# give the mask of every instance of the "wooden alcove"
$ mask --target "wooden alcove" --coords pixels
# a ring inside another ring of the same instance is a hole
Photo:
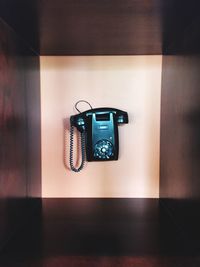
[[[107,0],[29,0],[0,0],[0,179],[0,266],[35,266],[137,266],[146,267],[196,266],[200,265],[200,232],[199,228],[200,220],[198,212],[200,195],[199,169],[200,155],[200,93],[199,89],[200,47],[199,13],[200,5],[199,1],[173,0]],[[41,176],[40,73],[39,55],[163,55],[162,75],[161,124],[160,151],[160,199],[41,199]]]

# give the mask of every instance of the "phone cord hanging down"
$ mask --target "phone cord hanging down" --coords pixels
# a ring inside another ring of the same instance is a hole
[[[70,166],[71,170],[75,172],[79,172],[83,169],[85,162],[85,133],[83,132],[81,132],[79,136],[80,136],[81,142],[81,154],[82,158],[80,166],[76,168],[75,166],[74,168],[73,157],[73,153],[74,137],[74,126],[71,126],[70,129]]]

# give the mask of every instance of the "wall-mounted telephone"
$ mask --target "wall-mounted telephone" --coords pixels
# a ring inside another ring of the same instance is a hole
[[[85,152],[86,154],[87,161],[100,161],[117,160],[118,158],[119,147],[118,132],[118,124],[128,123],[128,116],[127,112],[118,109],[112,108],[97,108],[93,109],[90,105],[91,109],[85,111],[76,115],[70,116],[70,167],[72,171],[79,172],[83,168],[85,160]],[[80,167],[76,168],[73,163],[73,144],[74,128],[75,126],[80,133],[81,141],[81,147],[82,161]]]

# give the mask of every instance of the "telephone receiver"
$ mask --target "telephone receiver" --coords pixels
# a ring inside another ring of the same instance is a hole
[[[128,123],[128,116],[127,112],[118,109],[102,107],[103,108],[90,109],[76,115],[70,116],[70,167],[72,171],[78,172],[83,169],[85,161],[87,158],[87,161],[105,161],[118,160],[119,148],[118,125]],[[73,163],[73,146],[74,128],[75,126],[80,133],[80,138],[81,148],[82,162],[78,168],[75,167]],[[86,158],[85,157],[86,153]]]

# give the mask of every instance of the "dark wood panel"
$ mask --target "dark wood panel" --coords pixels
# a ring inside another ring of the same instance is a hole
[[[150,1],[132,0],[118,1],[112,0],[107,1],[91,0],[60,0],[56,1],[52,0],[39,1],[35,0],[30,1],[21,0],[17,1],[13,0],[0,0],[0,15],[35,49],[43,55],[83,55],[101,54],[105,55],[122,54],[160,54],[162,45],[161,34],[160,9],[161,0],[148,0]]]
[[[25,200],[28,195],[28,182],[27,177],[30,167],[28,154],[31,152],[28,144],[30,134],[28,130],[32,124],[32,118],[29,113],[27,107],[27,92],[29,89],[39,91],[39,87],[34,87],[34,79],[28,82],[32,83],[32,87],[28,86],[27,79],[31,78],[29,74],[32,70],[33,64],[33,57],[37,62],[39,59],[33,56],[33,54],[18,38],[14,32],[4,22],[0,20],[0,212],[1,216],[0,223],[0,248],[24,222],[28,206]],[[35,64],[34,68],[36,76],[39,70]],[[38,149],[39,142],[35,141],[35,149]],[[40,166],[37,162],[40,159],[38,158],[35,165]],[[40,131],[38,127],[35,131],[36,132]],[[39,183],[40,176],[36,179]],[[35,138],[38,138],[38,134]]]
[[[27,189],[27,197],[41,197],[41,120],[40,85],[40,65],[38,56],[31,53],[24,57],[24,71],[26,94],[26,107],[27,129]]]
[[[61,0],[56,1],[50,0],[42,2],[40,22],[40,34],[41,54],[73,55],[88,54],[86,55],[99,54],[111,55],[130,54],[161,54],[161,48],[160,13],[160,1],[151,0],[147,1],[134,1],[130,0],[120,1],[111,0],[107,1],[89,0],[77,1],[69,0],[65,1]]]
[[[163,198],[163,203],[171,217],[179,227],[179,229],[187,238],[193,252],[200,251],[200,231],[199,227],[200,223],[200,217],[198,211],[200,207],[200,170],[199,166],[200,158],[200,92],[199,88],[200,80],[199,70],[200,68],[200,56],[196,55],[182,55],[178,56],[163,56],[163,63],[162,91],[161,112],[161,140],[160,163],[160,197]]]
[[[32,49],[38,53],[39,51],[39,28],[38,23],[39,17],[39,0],[28,0],[30,1],[22,0],[0,0],[0,17],[2,17],[4,21],[5,21],[15,30],[22,40],[28,44]]]
[[[186,266],[200,262],[197,254],[193,259],[184,247],[184,242],[177,232],[175,227],[163,211],[157,199],[42,199],[43,206],[41,214],[35,213],[30,218],[30,222],[27,227],[15,237],[5,249],[1,257],[3,266],[32,266],[36,267],[57,266],[123,266],[157,267],[164,266]]]
[[[14,230],[19,227],[22,213],[20,211],[24,210],[24,202],[16,202],[16,205],[8,203],[7,198],[26,198],[26,110],[25,97],[24,79],[21,61],[17,47],[15,38],[13,38],[13,34],[7,26],[0,20],[0,100],[0,196],[1,200],[0,203],[1,214],[0,227],[0,247],[11,236]],[[19,218],[15,211],[19,208]]]
[[[199,73],[200,65],[200,56],[163,56],[162,98],[161,105],[161,162],[160,185],[160,189],[161,197],[168,198],[200,199],[200,170],[199,166],[200,158],[200,89],[199,91],[200,77]]]
[[[200,223],[200,215],[198,211],[200,207],[200,203],[199,200],[190,199],[192,200],[184,199],[173,199],[167,198],[169,199],[162,199],[163,206],[173,222],[175,223],[179,232],[183,237],[184,235],[184,239],[187,240],[188,245],[187,252],[194,256],[195,255],[200,255],[200,231],[199,227]]]
[[[30,267],[60,267],[64,266],[77,267],[127,267],[133,266],[140,267],[188,267],[188,266],[192,267],[196,267],[200,265],[200,257],[187,257],[153,256],[138,256],[140,257],[134,256],[76,256],[56,255],[58,256],[53,256],[48,258],[44,258],[42,261],[38,260],[20,261],[15,262],[17,263],[8,263],[1,267],[27,267],[26,263]]]
[[[36,0],[0,0],[0,16],[12,27],[16,30],[21,37],[29,43],[34,50],[43,55],[105,55],[164,54],[172,54],[179,53],[189,47],[199,51],[199,46],[193,42],[194,35],[198,35],[199,45],[200,41],[198,26],[199,24],[199,12],[200,4],[198,0],[192,0],[189,2],[186,0],[151,0],[147,1],[143,0],[127,0],[123,1],[117,0],[58,0],[46,0],[42,1]],[[189,33],[193,44],[183,41],[184,36],[188,34]]]
[[[11,196],[16,197],[22,197],[26,196],[26,122],[26,108],[25,97],[24,79],[22,62],[19,53],[15,38],[13,36],[10,30],[1,22],[0,27],[0,33],[1,39],[0,48],[1,58],[0,65],[1,63],[0,95],[0,125],[1,129],[0,148],[1,150],[0,159],[1,180],[0,193],[2,197],[6,196],[7,197]]]
[[[200,34],[199,27],[199,18],[200,2],[197,0],[192,0],[188,2],[188,0],[169,0],[167,1],[162,1],[162,50],[163,54],[177,54],[188,53],[192,50],[200,51],[198,45],[200,41],[199,34]],[[197,45],[197,39],[199,40]]]

